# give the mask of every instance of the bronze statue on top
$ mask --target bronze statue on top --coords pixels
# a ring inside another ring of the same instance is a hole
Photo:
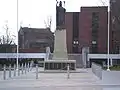
[[[56,29],[59,30],[65,29],[65,15],[66,9],[63,7],[62,2],[63,1],[58,2],[57,0],[56,7]],[[64,3],[65,5],[65,0]]]

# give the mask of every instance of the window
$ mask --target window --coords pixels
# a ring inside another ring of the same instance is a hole
[[[73,44],[79,44],[79,42],[77,41],[73,41]]]
[[[112,19],[112,23],[115,24],[115,16],[113,16]]]
[[[112,3],[115,3],[117,1],[115,0],[111,0]]]
[[[75,12],[74,14],[73,12],[73,39],[72,37],[73,41],[72,44],[73,42],[73,48],[72,46],[73,50],[73,53],[78,53],[79,50],[78,49],[79,44],[78,40],[79,36],[79,12]]]
[[[92,41],[92,44],[97,44],[97,42],[96,41]]]
[[[92,15],[92,35],[91,33],[92,37],[92,41],[91,44],[92,46],[91,47],[92,51],[91,49],[92,53],[97,53],[98,51],[98,47],[97,43],[98,39],[98,35],[99,23],[99,13],[97,12],[93,12]]]
[[[92,53],[98,53],[98,49],[97,44],[92,44]]]

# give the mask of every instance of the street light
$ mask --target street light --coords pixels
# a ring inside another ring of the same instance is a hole
[[[110,44],[109,46],[110,36],[109,37],[110,28],[110,0],[109,0],[108,5],[108,49],[107,54],[108,52],[107,57],[107,71],[110,71],[109,64],[110,63],[109,60],[109,53],[110,49],[109,51]]]
[[[16,60],[17,67],[17,71],[18,69],[18,48],[19,50],[18,41],[18,0],[17,1],[17,59],[16,57],[17,61]]]

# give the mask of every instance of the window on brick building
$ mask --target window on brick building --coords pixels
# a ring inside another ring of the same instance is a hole
[[[97,44],[98,40],[98,36],[99,22],[99,13],[97,12],[93,12],[92,15],[92,33],[91,31],[92,35],[91,33],[92,38],[91,47],[92,51],[91,49],[92,53],[98,53],[98,42]]]
[[[80,13],[77,12],[73,13],[73,36],[72,34],[73,39],[72,37],[73,41],[72,44],[74,45],[72,46],[73,50],[72,52],[74,53],[78,53],[79,52],[78,48],[79,50],[78,46],[79,48],[79,41],[78,43],[79,33],[79,14]]]

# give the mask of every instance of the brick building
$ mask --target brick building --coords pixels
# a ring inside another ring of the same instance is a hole
[[[89,47],[90,49],[90,53],[107,53],[107,29],[108,31],[107,25],[107,21],[108,21],[107,17],[108,13],[107,12],[108,8],[104,6],[100,6],[102,7],[81,7],[81,12],[66,12],[65,21],[66,27],[65,27],[67,31],[66,30],[67,34],[67,45],[68,53],[80,53],[82,52],[82,48],[85,47]]]
[[[19,51],[22,52],[30,52],[28,53],[32,52],[37,53],[41,52],[45,52],[46,51],[46,47],[50,47],[51,51],[52,52],[53,52],[54,42],[54,35],[50,30],[49,28],[39,28],[41,29],[35,28],[21,27],[19,31]]]
[[[17,45],[13,44],[0,44],[0,53],[15,53],[17,49]]]
[[[110,37],[111,35],[110,42],[111,40],[110,45],[111,49],[111,53],[120,53],[120,0],[110,0],[110,18],[111,16],[110,23]]]

